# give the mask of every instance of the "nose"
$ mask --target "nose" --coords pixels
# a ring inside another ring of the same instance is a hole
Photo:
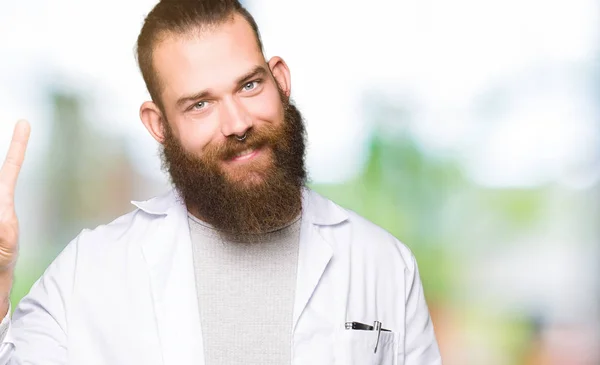
[[[253,125],[252,118],[243,105],[238,101],[233,98],[223,102],[223,107],[221,128],[222,132],[225,137],[236,136],[243,136]]]

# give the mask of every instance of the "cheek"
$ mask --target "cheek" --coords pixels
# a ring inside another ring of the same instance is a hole
[[[183,118],[178,124],[178,133],[182,146],[189,152],[197,155],[201,153],[205,148],[215,137],[217,126],[216,122],[208,120],[199,121],[192,118]]]
[[[282,123],[284,115],[283,106],[279,95],[275,88],[275,90],[266,90],[259,95],[245,100],[246,108],[255,121],[277,124]]]

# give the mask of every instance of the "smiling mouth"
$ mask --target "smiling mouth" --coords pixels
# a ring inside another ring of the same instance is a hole
[[[232,158],[231,157],[230,161],[244,161],[249,160],[255,157],[260,151],[258,148],[249,148],[237,154]]]

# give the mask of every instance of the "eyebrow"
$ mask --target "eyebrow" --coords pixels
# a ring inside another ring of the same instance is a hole
[[[235,82],[236,86],[240,87],[249,81],[253,78],[260,76],[264,76],[268,73],[264,66],[258,65],[250,71],[243,75],[237,78]],[[179,108],[190,102],[208,97],[213,93],[210,89],[206,89],[192,95],[184,96],[178,99],[176,104]]]

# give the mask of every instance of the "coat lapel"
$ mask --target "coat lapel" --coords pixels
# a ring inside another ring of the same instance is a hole
[[[333,256],[333,250],[332,243],[324,239],[320,231],[320,227],[339,224],[347,218],[345,212],[328,200],[306,188],[303,192],[303,220],[301,229],[296,294],[293,315],[293,328],[295,329],[301,316]]]
[[[172,197],[173,203],[162,208],[158,202],[145,207],[146,213],[165,215],[163,219],[156,220],[148,230],[143,245],[143,252],[148,268],[150,277],[152,298],[154,306],[159,336],[163,353],[163,365],[204,365],[201,328],[199,315],[189,229],[187,217],[187,210]]]
[[[296,292],[293,316],[293,328],[295,328],[301,315],[309,301],[323,274],[333,254],[332,248],[321,236],[318,231],[318,227],[307,221],[303,221],[301,229]]]

